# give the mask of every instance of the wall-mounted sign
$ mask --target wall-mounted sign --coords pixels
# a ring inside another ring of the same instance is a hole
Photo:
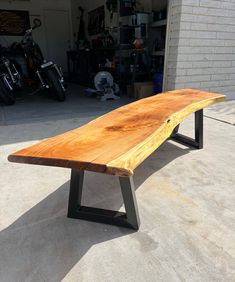
[[[29,13],[28,11],[24,11],[6,10],[0,10],[0,35],[20,36],[24,35],[25,31],[30,28],[30,24]]]
[[[105,29],[105,8],[106,7],[102,6],[98,8],[90,12],[89,11],[88,18],[88,29],[89,35],[96,35],[102,33]]]

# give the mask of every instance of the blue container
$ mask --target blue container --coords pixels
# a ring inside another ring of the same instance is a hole
[[[160,72],[155,74],[153,79],[154,89],[154,93],[157,94],[162,93],[163,89],[163,73]]]

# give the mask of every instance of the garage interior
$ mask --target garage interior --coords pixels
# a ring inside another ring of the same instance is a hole
[[[135,98],[143,98],[152,94],[162,92],[162,87],[164,67],[166,38],[167,14],[167,1],[161,1],[161,5],[156,5],[153,8],[153,1],[112,1],[107,1],[105,6],[97,6],[98,3],[91,2],[90,6],[88,0],[84,5],[79,7],[80,12],[80,21],[77,35],[76,46],[76,50],[68,52],[68,69],[69,77],[76,82],[86,86],[91,86],[90,83],[98,72],[105,71],[111,73],[122,92],[130,97],[134,95]],[[154,77],[155,83],[155,90],[152,82]],[[142,90],[137,93],[140,88]]]
[[[69,87],[67,91],[70,95],[71,89],[78,89],[79,97],[95,97],[102,101],[112,99],[127,98],[141,99],[163,91],[165,55],[167,36],[167,0],[156,1],[150,0],[146,1],[140,0],[112,0],[88,1],[78,0],[66,1],[60,0],[54,1],[14,0],[16,1],[2,1],[0,7],[0,11],[23,11],[28,12],[30,23],[32,27],[36,19],[41,21],[42,25],[33,31],[33,38],[39,45],[46,60],[55,62],[62,68],[64,76]],[[0,44],[4,47],[9,47],[14,42],[19,42],[22,37],[10,33],[16,22],[8,22],[8,35],[1,27]],[[23,94],[16,93],[19,97]],[[24,102],[28,99],[26,95]]]

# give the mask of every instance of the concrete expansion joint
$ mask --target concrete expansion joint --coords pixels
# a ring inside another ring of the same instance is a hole
[[[206,118],[211,119],[218,122],[228,124],[234,126],[235,126],[235,123],[231,123],[231,122],[219,119],[205,115],[203,116]]]
[[[9,228],[10,226],[10,228],[9,232],[13,232],[22,230],[26,228],[31,228],[38,225],[43,224],[47,222],[52,221],[64,216],[65,218],[65,214],[61,214],[59,215],[58,215],[50,217],[40,220],[36,221],[32,223],[23,225],[19,227],[11,227],[11,225],[6,227],[3,231]]]

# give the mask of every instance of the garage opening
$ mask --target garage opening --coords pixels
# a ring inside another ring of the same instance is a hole
[[[62,101],[66,100],[66,82],[81,86],[80,95],[91,97],[95,97],[103,101],[112,99],[118,100],[123,97],[129,97],[137,99],[141,99],[163,91],[164,69],[166,58],[168,0],[159,1],[151,0],[84,0],[38,1],[34,0],[28,1],[17,1],[4,2],[0,3],[0,36],[1,54],[11,61],[11,74],[6,82],[2,82],[1,87],[12,87],[9,89],[3,89],[7,95],[6,90],[10,93],[21,87],[25,91],[29,89],[30,94],[34,94],[43,90],[52,92],[57,100]]]
[[[107,91],[108,85],[114,85],[114,96],[125,95],[139,99],[162,92],[163,88],[163,80],[167,34],[167,0],[158,1],[130,0],[123,0],[117,1],[113,0],[93,1],[90,0],[86,1],[78,1],[79,7],[79,15],[77,23],[78,28],[75,37],[75,49],[68,52],[68,74],[69,80],[84,86],[86,95],[94,95],[94,93]],[[113,96],[106,95],[108,98]]]

